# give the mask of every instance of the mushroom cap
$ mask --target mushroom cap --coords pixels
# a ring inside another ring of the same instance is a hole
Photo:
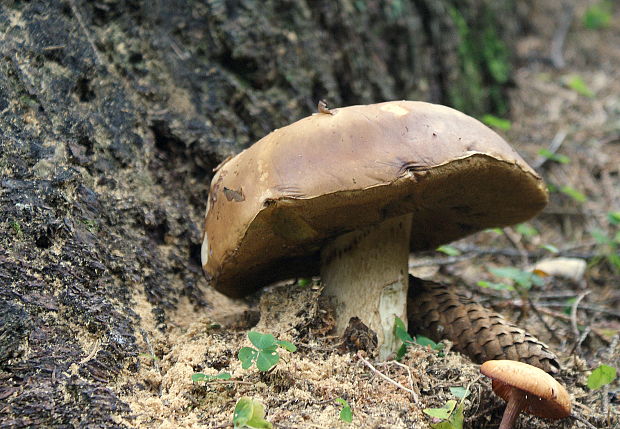
[[[523,410],[533,415],[540,417],[552,419],[561,419],[569,416],[571,412],[571,399],[565,388],[550,375],[541,369],[522,362],[507,360],[491,360],[482,364],[480,369],[483,374],[491,378],[493,391],[505,401],[509,400],[512,388],[517,388],[525,392],[527,403]]]
[[[319,274],[320,248],[334,236],[379,223],[388,218],[413,212],[411,250],[430,249],[487,228],[511,225],[531,218],[546,205],[548,197],[543,181],[499,135],[475,119],[448,107],[415,101],[395,101],[369,105],[350,106],[312,115],[271,133],[221,166],[212,180],[203,233],[202,257],[203,271],[214,287],[229,296],[240,297],[277,280]]]

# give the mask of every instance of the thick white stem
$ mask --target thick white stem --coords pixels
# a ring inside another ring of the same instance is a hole
[[[395,316],[401,318],[407,327],[406,312],[408,281],[408,268],[409,246],[412,214],[387,220],[376,226],[345,234],[335,239],[321,251],[321,274],[325,295],[331,296],[336,308],[336,328],[338,335],[342,334],[348,325],[351,317],[357,317],[378,335],[379,359],[384,360],[398,348],[398,342],[393,333]]]

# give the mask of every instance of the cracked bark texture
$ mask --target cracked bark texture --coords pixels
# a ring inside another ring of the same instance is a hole
[[[476,363],[482,363],[488,360],[505,359],[524,362],[537,367],[549,373],[556,373],[560,367],[555,354],[542,342],[496,313],[469,299],[453,287],[423,280],[410,276],[409,293],[407,307],[409,327],[409,332],[421,334],[435,341],[447,339],[453,343],[453,349],[468,356]]]
[[[518,29],[518,19],[495,21],[498,16],[518,17],[513,1],[457,0],[368,1],[176,0],[69,0],[24,2],[7,0],[0,4],[0,395],[0,427],[58,426],[119,427],[117,415],[130,419],[130,409],[118,396],[142,388],[130,379],[119,385],[120,373],[135,371],[143,349],[141,319],[135,307],[138,298],[147,300],[160,330],[167,331],[167,316],[185,296],[199,309],[209,305],[202,292],[207,287],[200,270],[200,229],[213,167],[274,129],[312,113],[320,97],[334,106],[398,99],[418,99],[454,105],[475,114],[501,110],[500,96],[509,80],[496,70],[509,66],[509,47]]]

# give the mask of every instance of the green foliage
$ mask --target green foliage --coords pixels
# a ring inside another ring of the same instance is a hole
[[[574,200],[579,203],[582,203],[586,201],[587,197],[582,193],[569,186],[564,186],[560,188],[560,192],[561,192],[570,197]]]
[[[312,284],[312,279],[308,278],[299,278],[297,281],[297,285],[301,287],[305,287]]]
[[[585,28],[595,30],[608,27],[611,21],[613,14],[612,5],[612,1],[602,1],[588,7],[583,16],[583,24]]]
[[[461,387],[450,387],[450,390],[453,395],[460,399],[458,403],[454,400],[449,400],[440,408],[428,408],[423,410],[424,413],[439,421],[431,424],[432,429],[462,429],[464,420],[463,411],[463,404],[464,400],[470,393],[468,389]]]
[[[504,289],[511,290],[510,286],[514,289],[518,289],[515,286],[522,290],[529,290],[533,286],[542,286],[544,282],[543,278],[535,273],[523,270],[513,267],[499,267],[497,268],[489,268],[489,272],[498,277],[508,279],[512,281],[512,285],[506,285],[509,286]]]
[[[512,125],[510,120],[499,118],[493,115],[489,114],[482,115],[481,121],[485,124],[494,128],[504,131],[510,130]]]
[[[595,229],[591,231],[591,235],[599,245],[601,255],[598,259],[606,259],[615,271],[620,272],[620,228],[617,228],[613,231],[607,233],[599,229]],[[617,227],[620,226],[620,212],[610,212],[608,215],[608,220],[613,227]]]
[[[551,244],[544,244],[540,246],[540,247],[550,252],[555,254],[559,253],[559,249],[555,246]]]
[[[426,337],[419,335],[414,338],[411,337],[406,328],[403,321],[397,317],[395,319],[393,331],[395,336],[403,342],[403,343],[397,352],[395,358],[398,362],[403,358],[406,353],[409,346],[413,344],[417,344],[424,347],[429,347],[433,350],[439,351],[441,353],[445,346],[443,343],[437,343]]]
[[[520,234],[525,237],[531,237],[535,236],[539,234],[538,230],[532,226],[526,223],[521,223],[523,224],[518,224],[515,228],[516,231]]]
[[[581,95],[589,98],[593,98],[595,94],[588,86],[580,75],[572,75],[567,78],[566,83],[568,87],[576,92]]]
[[[557,154],[552,152],[545,148],[541,148],[538,153],[542,156],[548,159],[548,160],[563,164],[567,164],[571,161],[569,157],[565,155],[561,154]]]
[[[353,414],[351,409],[350,406],[347,401],[342,398],[336,398],[335,401],[336,402],[343,406],[342,407],[339,417],[341,421],[349,423],[353,422],[352,421],[352,416]]]
[[[20,236],[24,235],[23,234],[20,223],[16,221],[11,221],[10,224],[11,228],[12,228],[16,235]]]
[[[436,250],[445,254],[449,256],[457,256],[461,254],[459,250],[452,246],[448,245],[441,245],[443,246],[439,246]]]
[[[233,424],[235,429],[240,428],[270,429],[272,428],[272,424],[265,420],[265,410],[262,403],[249,397],[242,397],[237,401],[233,416]]]
[[[252,331],[248,333],[248,337],[255,348],[249,347],[243,347],[238,354],[238,358],[242,363],[242,369],[249,369],[254,363],[260,371],[268,371],[274,367],[279,361],[280,357],[276,349],[280,347],[292,353],[297,350],[296,346],[290,342],[277,340],[272,334],[263,334]]]
[[[595,390],[614,381],[616,378],[616,368],[604,364],[599,366],[594,370],[592,372],[588,378],[587,383],[588,389]]]
[[[207,382],[217,380],[228,380],[232,377],[230,373],[223,372],[215,375],[204,374],[202,373],[197,373],[193,374],[191,378],[193,382]]]

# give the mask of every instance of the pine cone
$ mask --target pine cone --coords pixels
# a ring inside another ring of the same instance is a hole
[[[500,315],[487,309],[459,293],[450,287],[410,276],[408,300],[407,307],[410,333],[417,333],[428,337],[435,341],[447,339],[453,343],[453,349],[466,355],[478,364],[495,359],[506,359],[524,362],[540,368],[549,373],[556,373],[560,367],[555,354],[545,344],[512,323],[506,320]]]

